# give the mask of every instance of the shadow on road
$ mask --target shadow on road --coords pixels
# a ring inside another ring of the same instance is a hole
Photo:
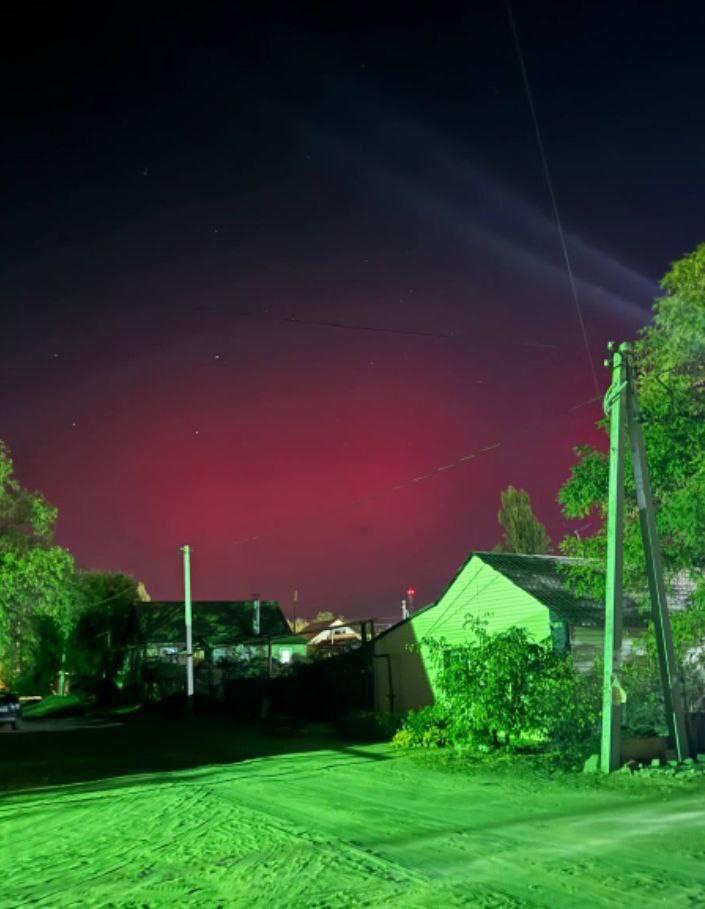
[[[101,786],[88,786],[89,791],[111,788],[112,778],[142,776],[142,783],[174,782],[174,771],[192,771],[202,766],[235,764],[257,758],[329,750],[350,760],[386,760],[386,755],[342,741],[334,730],[320,727],[286,730],[244,725],[222,717],[195,717],[179,719],[140,715],[122,723],[69,719],[26,722],[25,729],[46,734],[9,734],[3,737],[0,752],[0,792],[76,784],[101,782]],[[130,779],[122,779],[117,786],[130,786]],[[190,779],[198,778],[191,772]]]

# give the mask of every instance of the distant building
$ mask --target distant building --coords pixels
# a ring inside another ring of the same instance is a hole
[[[293,636],[277,601],[193,601],[192,606],[192,637],[197,691],[207,692],[220,687],[225,676],[237,674],[238,670],[247,675],[266,675],[279,668],[284,667],[305,656],[307,641],[299,636]],[[140,641],[137,647],[148,676],[153,676],[163,693],[182,690],[186,649],[183,601],[153,601],[136,603]]]
[[[434,672],[426,640],[443,638],[451,646],[472,640],[472,619],[484,621],[488,631],[497,633],[514,626],[522,627],[532,639],[538,641],[551,637],[556,650],[571,652],[578,670],[589,667],[602,650],[604,623],[604,606],[592,599],[576,597],[568,588],[561,568],[568,560],[561,557],[477,552],[463,565],[437,602],[418,611],[407,619],[394,625],[375,639],[373,667],[376,710],[399,713],[435,703]],[[646,631],[647,620],[630,600],[625,603],[623,652],[625,656],[639,650],[639,640]]]
[[[356,627],[356,623],[346,624],[344,620],[339,618],[330,620],[314,621],[309,623],[300,631],[300,635],[306,639],[309,653],[323,649],[334,650],[338,651],[348,649],[360,643],[362,639],[362,634]]]

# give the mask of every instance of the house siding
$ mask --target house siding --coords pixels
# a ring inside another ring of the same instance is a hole
[[[435,605],[426,609],[392,629],[375,642],[375,705],[377,710],[399,713],[434,703],[436,695],[434,670],[425,639],[442,639],[451,647],[471,640],[472,631],[468,624],[472,618],[484,622],[489,633],[497,633],[514,626],[523,627],[532,640],[543,640],[551,635],[549,612],[541,603],[475,555],[462,569]],[[389,687],[390,669],[392,682],[391,698]]]

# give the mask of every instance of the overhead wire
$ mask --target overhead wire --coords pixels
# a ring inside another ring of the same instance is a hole
[[[510,0],[505,0],[505,4],[528,105],[533,125],[544,177],[550,198],[571,293],[574,304],[595,391],[599,394],[599,384],[591,351],[582,309],[568,249],[566,238],[540,127],[531,87],[512,6]]]
[[[527,435],[534,429],[539,422],[545,422],[546,416],[542,421],[534,420],[530,427],[511,432],[499,440],[476,448],[460,456],[428,469],[414,477],[392,484],[388,484],[377,490],[356,498],[346,503],[342,503],[318,510],[304,518],[298,518],[282,526],[253,535],[232,541],[232,545],[237,546],[253,543],[259,540],[280,535],[290,529],[300,529],[302,522],[317,520],[325,515],[334,514],[342,510],[350,510],[363,504],[404,489],[410,489],[425,481],[435,478],[453,469],[463,466],[469,462],[498,449],[504,444]],[[554,421],[558,416],[564,418],[572,415],[578,410],[603,399],[601,394],[574,405],[559,415],[547,415]]]

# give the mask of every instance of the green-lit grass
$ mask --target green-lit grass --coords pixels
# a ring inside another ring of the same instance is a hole
[[[90,703],[83,695],[69,694],[62,697],[58,695],[50,695],[39,700],[25,704],[23,708],[23,717],[30,719],[81,715],[89,708]]]
[[[183,721],[138,717],[122,727],[70,733],[2,736],[0,778],[13,784],[85,780],[29,792],[6,792],[0,803],[3,873],[0,884],[0,906],[91,907],[326,907],[394,906],[401,907],[633,907],[705,905],[705,790],[700,779],[670,791],[661,786],[556,773],[550,764],[513,758],[488,761],[442,754],[403,753],[384,745],[353,745],[324,734],[275,735],[205,718]]]

